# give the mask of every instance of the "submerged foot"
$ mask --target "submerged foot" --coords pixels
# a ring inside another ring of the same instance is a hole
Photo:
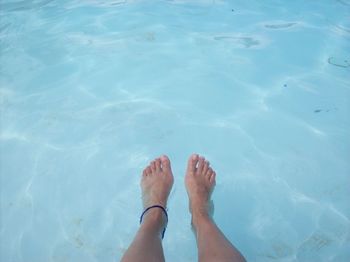
[[[154,160],[145,168],[143,172],[141,181],[142,197],[143,205],[144,209],[154,205],[160,205],[165,208],[166,208],[168,196],[169,196],[173,183],[174,178],[171,169],[170,161],[168,157],[164,155]],[[146,212],[144,216],[143,221],[149,220],[155,222],[159,222],[160,226],[164,226],[165,220],[165,216],[163,212],[160,208],[152,208]]]
[[[216,174],[210,166],[209,162],[203,157],[194,154],[189,157],[185,180],[187,192],[189,197],[190,205],[190,211],[192,215],[192,222],[194,226],[197,219],[203,217],[210,218],[212,214],[213,207],[210,198],[213,190],[215,186],[215,180]]]

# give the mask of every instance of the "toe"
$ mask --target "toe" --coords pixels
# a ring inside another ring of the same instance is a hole
[[[157,158],[155,161],[156,168],[156,172],[160,172],[161,170],[161,162],[160,158]]]
[[[213,173],[213,169],[210,167],[209,167],[205,175],[206,175],[207,178],[210,179],[210,177]]]
[[[209,161],[206,160],[204,163],[203,170],[203,174],[206,174],[209,168]]]
[[[145,170],[146,176],[150,175],[152,172],[152,170],[150,166],[148,166]]]
[[[204,157],[199,157],[198,166],[197,170],[198,170],[199,173],[202,173],[203,171],[204,164],[205,160]]]
[[[171,170],[171,166],[169,158],[165,155],[161,156],[161,163],[162,169],[166,172],[172,171]]]
[[[196,154],[192,154],[189,159],[188,161],[188,165],[187,170],[189,172],[195,172],[198,161],[198,155]]]
[[[156,165],[155,161],[152,161],[150,164],[151,171],[154,172],[156,171]]]
[[[142,175],[143,177],[147,176],[146,169],[147,169],[146,167],[143,171]]]
[[[214,171],[210,176],[209,178],[210,184],[211,182],[214,186],[216,182],[216,180],[215,182],[216,174]]]

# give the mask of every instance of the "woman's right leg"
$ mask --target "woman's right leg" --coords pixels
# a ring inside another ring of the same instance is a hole
[[[200,262],[207,262],[240,261],[246,261],[240,253],[229,241],[215,224],[210,214],[210,197],[215,185],[215,173],[204,158],[195,154],[190,157],[185,178],[185,182],[190,202],[190,208],[192,215],[192,223],[196,236],[198,251],[198,257]]]

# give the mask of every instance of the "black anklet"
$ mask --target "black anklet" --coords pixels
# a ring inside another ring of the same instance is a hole
[[[167,219],[166,223],[168,223],[168,216],[167,212],[165,208],[159,205],[155,205],[151,206],[145,209],[142,214],[140,218],[140,225],[142,222],[142,220],[145,213],[149,210],[153,208],[160,208],[164,213],[166,217],[166,221]],[[162,233],[162,238],[163,240],[164,236],[166,230],[166,226],[165,226]]]

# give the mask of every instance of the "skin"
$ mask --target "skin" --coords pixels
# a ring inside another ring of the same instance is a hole
[[[230,242],[219,229],[215,223],[211,215],[211,203],[210,198],[215,186],[215,182],[216,174],[204,157],[194,154],[189,157],[185,179],[185,183],[189,199],[189,205],[192,216],[192,224],[196,237],[198,249],[198,260],[202,262],[246,261],[240,253]],[[142,223],[133,241],[124,255],[121,262],[138,262],[140,261],[151,262],[165,261],[161,239],[161,233],[166,224],[166,218],[162,210],[158,208],[153,208],[145,213]],[[169,158],[164,155],[155,159],[144,169],[141,180],[141,184],[143,204],[144,209],[153,205],[159,205],[166,207],[168,197],[174,181]]]

